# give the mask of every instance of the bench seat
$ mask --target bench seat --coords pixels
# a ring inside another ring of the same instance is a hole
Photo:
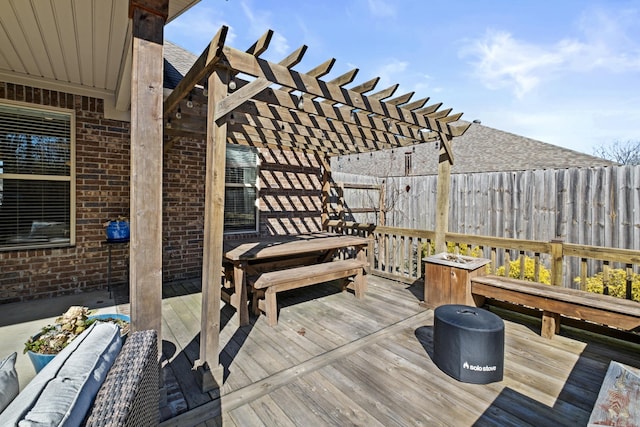
[[[480,306],[484,304],[484,299],[488,298],[535,308],[542,311],[542,326],[541,335],[550,339],[559,332],[561,315],[588,321],[628,331],[640,331],[640,303],[610,296],[574,289],[557,287],[534,282],[491,275],[477,277],[471,278],[471,291],[476,305]]]
[[[277,324],[277,301],[276,294],[280,292],[354,276],[354,289],[356,298],[362,298],[366,290],[366,282],[364,278],[365,263],[354,259],[349,259],[302,266],[263,273],[249,281],[253,290],[253,300],[252,305],[254,311],[263,311],[266,315],[269,325],[273,326]]]

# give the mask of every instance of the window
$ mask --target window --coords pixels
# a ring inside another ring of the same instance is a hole
[[[64,246],[75,243],[75,212],[73,207],[75,202],[74,143],[74,113],[58,109],[36,109],[24,106],[11,104],[0,104],[0,250],[48,246]]]
[[[257,200],[258,188],[257,184],[258,170],[258,158],[256,148],[228,144],[226,148],[225,189],[224,231],[228,233],[233,232],[257,232]]]

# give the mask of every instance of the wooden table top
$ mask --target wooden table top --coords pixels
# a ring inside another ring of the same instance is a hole
[[[364,237],[326,233],[314,233],[308,234],[282,236],[271,238],[266,238],[246,240],[230,240],[224,242],[224,257],[230,261],[251,260],[280,257],[302,253],[318,252],[347,247],[363,246],[369,244],[369,239]]]

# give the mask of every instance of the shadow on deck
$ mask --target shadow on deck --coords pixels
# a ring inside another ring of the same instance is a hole
[[[433,312],[420,306],[421,285],[410,286],[369,275],[369,289],[365,298],[359,301],[349,292],[342,293],[337,285],[324,284],[283,293],[279,301],[279,324],[271,329],[263,317],[252,317],[249,325],[238,329],[235,310],[226,306],[222,308],[221,362],[225,370],[224,383],[220,390],[212,393],[200,393],[192,367],[199,355],[200,291],[198,281],[167,285],[163,302],[163,370],[168,398],[163,411],[164,425],[417,425],[585,425],[610,361],[615,360],[636,367],[640,366],[640,346],[612,340],[593,339],[589,334],[563,330],[563,334],[550,341],[539,336],[539,322],[504,311],[498,313],[506,319],[504,381],[483,385],[460,383],[440,371],[433,362]]]

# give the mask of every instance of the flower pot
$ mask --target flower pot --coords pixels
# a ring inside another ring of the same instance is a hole
[[[129,240],[130,236],[130,230],[128,221],[110,221],[105,228],[106,235],[108,240],[113,241],[125,241]]]
[[[27,353],[36,372],[37,373],[53,359],[57,354],[46,354],[38,353],[28,350]],[[128,315],[111,313],[106,313],[104,314],[100,314],[88,316],[87,320],[97,320],[106,321],[109,319],[116,319],[125,321],[130,323],[130,318]],[[129,331],[124,331],[120,334],[124,342]],[[32,337],[35,341],[41,334],[40,332]]]
[[[29,350],[28,349],[27,353],[34,367],[36,374],[54,358],[57,354],[46,354],[36,353]]]
[[[114,319],[124,321],[130,324],[130,316],[124,314],[107,313],[103,314],[99,314],[87,316],[89,321],[94,320],[106,321],[110,319]],[[124,342],[128,334],[128,330],[124,331],[121,331],[121,336]]]

